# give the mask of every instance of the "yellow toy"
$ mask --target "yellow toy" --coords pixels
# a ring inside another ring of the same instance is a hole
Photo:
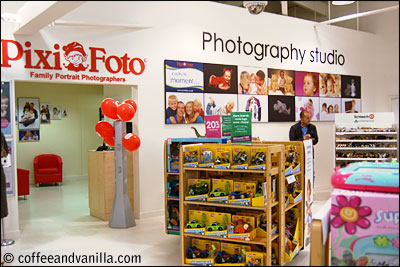
[[[223,169],[229,169],[231,165],[232,155],[232,148],[229,146],[216,146],[216,154],[214,164],[214,168]]]
[[[200,146],[196,145],[188,145],[184,147],[184,167],[198,167],[199,161],[199,152]]]

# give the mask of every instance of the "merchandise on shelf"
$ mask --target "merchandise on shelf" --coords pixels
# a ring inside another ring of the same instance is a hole
[[[214,168],[214,159],[216,152],[216,146],[214,145],[204,145],[200,146],[200,158],[199,167],[204,168]]]
[[[184,232],[187,233],[204,235],[205,231],[205,227],[208,222],[209,214],[209,212],[207,211],[193,210],[189,210],[188,222],[185,227]]]
[[[179,211],[179,205],[180,204],[176,203],[169,202],[167,206],[167,230],[179,231],[180,230]]]
[[[167,197],[172,198],[179,198],[179,180],[173,180],[175,181],[167,182]]]
[[[247,206],[251,205],[251,198],[255,195],[257,186],[257,182],[252,182],[250,181],[246,182],[238,181],[234,183],[233,193],[231,191],[229,203],[239,205],[243,205]]]
[[[185,197],[185,200],[206,201],[207,199],[210,187],[210,180],[208,179],[188,179],[188,196]]]
[[[210,212],[209,215],[208,220],[209,218],[206,228],[205,236],[213,236],[226,238],[227,236],[227,228],[231,223],[231,214],[229,213],[224,213]]]
[[[209,196],[208,201],[226,203],[228,203],[230,194],[233,190],[233,180],[219,179],[212,179],[212,189],[213,189],[209,194]]]
[[[205,240],[199,239],[192,239],[192,246],[187,249],[186,254],[186,258],[185,263],[187,264],[206,265],[214,265],[215,261],[215,257],[220,249],[220,242],[216,241]]]
[[[265,258],[266,258],[266,254],[262,252],[258,252],[250,251],[251,252],[246,252],[246,266],[264,266]]]
[[[199,163],[199,156],[200,146],[198,145],[186,145],[184,148],[184,167],[198,167]]]
[[[285,147],[285,156],[286,160],[285,165],[285,176],[286,176],[300,172],[300,164],[298,160],[299,154],[298,149],[297,151],[297,146],[293,145],[288,145],[286,146]]]
[[[261,170],[265,170],[266,168],[266,147],[251,147],[251,152],[250,156],[251,156],[249,169]]]
[[[264,237],[268,236],[267,235],[266,230],[267,232],[267,224],[265,214],[259,214],[257,217],[257,236]],[[273,220],[271,224],[271,234],[272,236],[278,233],[278,227],[277,218],[277,213],[276,213],[272,215],[272,220]]]
[[[219,169],[228,169],[231,167],[232,153],[232,148],[229,146],[223,145],[220,145],[216,146],[216,154],[214,164],[214,168]]]
[[[253,216],[232,215],[232,222],[230,227],[229,225],[228,234],[228,238],[240,239],[250,241],[248,240],[253,240],[257,235],[257,231],[255,225],[255,220]]]
[[[240,145],[236,146],[232,146],[232,161],[231,168],[234,169],[248,169],[248,168],[250,161],[250,146],[247,146]]]

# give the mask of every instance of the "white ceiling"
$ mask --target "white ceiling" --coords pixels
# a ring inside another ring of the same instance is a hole
[[[1,14],[8,13],[17,14],[19,9],[25,4],[29,1],[1,1]]]

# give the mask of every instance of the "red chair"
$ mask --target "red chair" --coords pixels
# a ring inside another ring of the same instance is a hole
[[[53,154],[44,154],[34,157],[34,180],[37,187],[40,183],[56,183],[58,184],[62,182],[62,167],[63,163],[61,157],[57,155]]]
[[[25,170],[23,169],[17,168],[17,180],[18,196],[24,196],[24,199],[26,199],[26,195],[28,195],[30,194],[29,181],[29,170]]]

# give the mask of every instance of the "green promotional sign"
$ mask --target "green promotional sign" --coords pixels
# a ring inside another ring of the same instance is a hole
[[[232,142],[251,142],[252,140],[251,116],[251,112],[232,112],[231,115],[232,125],[231,138]]]
[[[231,135],[231,129],[232,123],[231,116],[229,115],[223,115],[222,117],[221,115],[222,133],[222,137],[230,137]]]

